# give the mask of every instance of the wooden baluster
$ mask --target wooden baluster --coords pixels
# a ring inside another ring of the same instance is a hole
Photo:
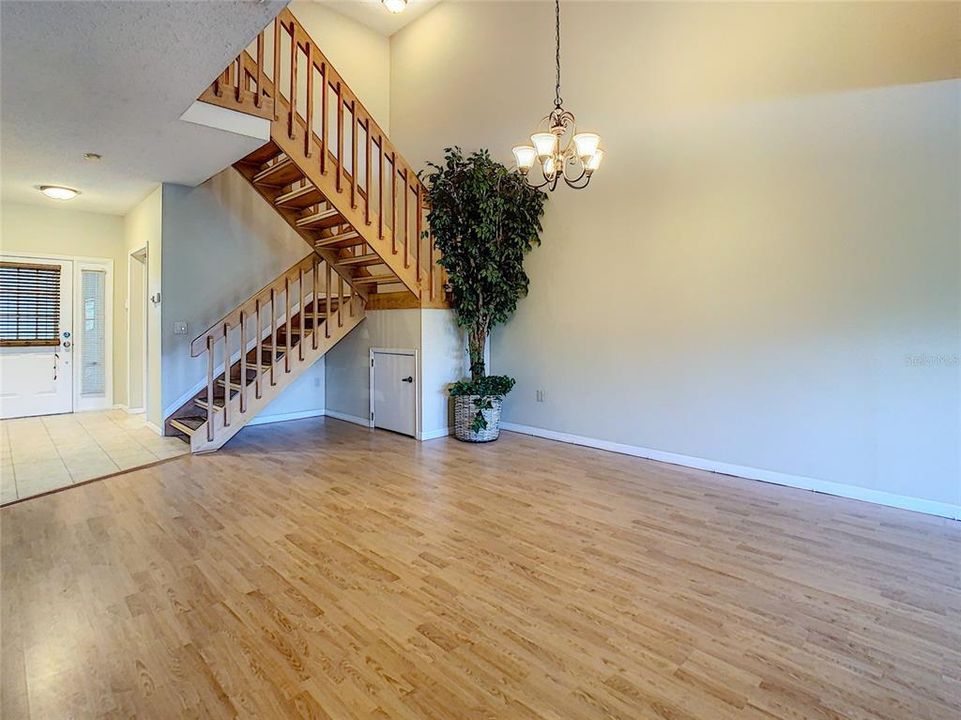
[[[318,263],[315,259],[312,265],[312,296],[313,312],[312,331],[313,349],[318,350],[319,318],[318,274],[319,272]]]
[[[235,101],[239,104],[241,104],[243,100],[243,88],[245,76],[244,68],[243,67],[242,55],[241,53],[234,62],[237,68],[236,73]]]
[[[224,358],[225,403],[223,410],[223,427],[229,427],[229,422],[228,405],[229,405],[231,382],[231,355],[229,349],[228,332],[229,334],[229,323],[225,322],[223,326]],[[212,396],[209,400],[212,407],[213,401]]]
[[[299,48],[295,31],[295,27],[291,24],[291,36],[290,45],[291,53],[290,57],[291,65],[290,77],[289,108],[289,124],[288,135],[291,140],[296,139],[297,87],[297,73],[299,62]]]
[[[338,327],[342,327],[343,323],[343,317],[342,313],[344,294],[344,277],[338,274],[338,307],[337,311],[338,317]]]
[[[245,414],[247,402],[246,400],[247,380],[247,359],[246,336],[246,311],[240,310],[240,324],[239,328],[240,334],[240,382],[241,386],[240,395],[240,412]]]
[[[379,169],[378,176],[378,226],[379,238],[383,240],[384,234],[383,203],[383,179],[384,165],[383,161],[384,157],[384,139],[380,134],[378,146],[378,165]]]
[[[304,271],[302,265],[299,271],[298,299],[299,301],[299,322],[298,355],[300,362],[304,362],[305,319],[306,309],[306,297],[304,279]]]
[[[261,300],[258,298],[255,302],[255,346],[257,370],[257,374],[255,384],[255,399],[260,399],[262,396],[262,372],[263,354],[261,328],[261,317],[260,313],[261,307]]]
[[[342,88],[340,81],[337,82],[337,100],[338,104],[337,113],[337,166],[336,189],[337,193],[342,192],[342,178],[344,170],[343,153],[343,129],[344,129]]]
[[[326,276],[325,292],[326,306],[325,329],[325,337],[330,338],[331,304],[331,286],[332,282],[331,271],[331,265],[325,262]]]
[[[365,194],[365,221],[368,226],[372,224],[370,218],[371,173],[372,146],[371,133],[371,121],[368,116],[365,129],[365,146],[366,150],[365,165],[365,184],[364,188]]]
[[[292,326],[291,319],[290,286],[289,275],[285,279],[285,317],[284,321],[285,331],[285,373],[290,373],[291,335]]]
[[[279,17],[274,20],[274,38],[273,85],[274,119],[279,121],[280,103],[280,88],[281,76],[280,67],[281,45],[280,41],[282,25]]]
[[[408,268],[410,263],[409,242],[410,227],[409,218],[409,196],[410,194],[408,181],[408,170],[405,166],[403,173],[404,203],[404,267]]]
[[[351,159],[351,209],[357,209],[356,197],[358,169],[357,164],[357,148],[358,142],[357,138],[359,125],[356,109],[356,100],[351,100],[351,107],[352,126]]]
[[[257,47],[256,51],[257,55],[257,72],[255,106],[258,108],[262,107],[262,98],[264,91],[264,66],[265,32],[261,32],[257,38]]]
[[[392,254],[396,255],[398,251],[397,248],[397,225],[396,220],[397,214],[396,181],[396,152],[392,150],[391,155],[391,220],[392,242]]]
[[[311,151],[313,140],[313,81],[314,73],[313,50],[314,46],[312,42],[308,42],[307,49],[307,82],[306,95],[307,99],[306,118],[307,130],[305,140],[305,154],[308,159],[312,157]]]
[[[328,76],[326,63],[322,63],[322,132],[321,171],[323,175],[327,175],[328,136],[329,113],[328,106]]]
[[[275,373],[275,367],[277,359],[276,326],[277,321],[275,312],[276,304],[276,290],[271,287],[270,294],[271,309],[270,314],[271,340],[270,386],[276,386]]]
[[[207,415],[207,438],[208,442],[212,442],[214,438],[214,414],[212,411],[214,392],[214,369],[215,365],[214,354],[214,340],[213,336],[208,334],[206,339],[208,360],[207,397],[208,406]]]
[[[416,189],[415,248],[416,280],[420,282],[422,277],[421,262],[422,227],[423,213],[421,186],[417,184]]]

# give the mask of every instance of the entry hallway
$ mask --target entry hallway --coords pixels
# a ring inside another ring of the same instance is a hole
[[[160,436],[148,428],[143,414],[129,414],[122,410],[108,410],[0,420],[0,503],[5,504],[128,469],[142,466],[189,452],[189,445],[176,438]]]
[[[216,456],[188,456],[5,508],[2,512],[3,718],[129,717],[148,718],[483,718],[573,720],[584,718],[758,719],[805,718],[940,719],[961,717],[961,524],[933,517],[505,433],[495,446],[462,445],[449,438],[423,443],[322,418],[245,429]]]

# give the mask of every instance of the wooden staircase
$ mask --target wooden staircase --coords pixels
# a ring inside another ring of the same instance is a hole
[[[199,100],[270,120],[270,141],[233,165],[309,246],[312,254],[283,273],[192,341],[191,356],[207,356],[207,373],[205,386],[165,421],[165,432],[186,438],[193,452],[215,451],[364,318],[366,310],[420,307],[447,307],[446,276],[426,227],[426,188],[290,11],[285,8],[203,93]]]
[[[368,303],[368,309],[403,307],[446,307],[445,277],[426,226],[425,186],[290,11],[285,8],[276,18],[201,96],[199,100],[271,120],[271,142],[236,163],[235,167],[307,243]]]
[[[166,420],[166,433],[185,438],[194,453],[217,450],[283,390],[364,319],[366,301],[345,282],[322,257],[313,253],[283,273],[197,337],[191,345],[191,356],[207,355],[207,374],[205,386]]]

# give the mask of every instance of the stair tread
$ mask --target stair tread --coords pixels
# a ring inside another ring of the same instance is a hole
[[[377,254],[371,253],[349,256],[338,258],[335,264],[339,266],[356,267],[360,267],[378,264],[383,264],[384,262]]]
[[[315,212],[297,219],[295,223],[297,227],[307,227],[325,221],[330,221],[341,216],[339,211],[332,207],[329,207],[323,210]]]
[[[186,434],[190,435],[207,422],[207,418],[202,416],[183,416],[185,417],[173,418],[168,421],[169,423]]]
[[[381,274],[377,275],[361,276],[353,278],[352,282],[356,284],[370,284],[393,283],[397,283],[401,282],[396,276],[391,273],[387,274]]]
[[[274,206],[285,206],[299,205],[303,207],[313,204],[322,196],[319,190],[312,184],[308,184],[294,189],[278,196],[274,200]]]
[[[223,405],[225,394],[222,389],[215,389],[213,398],[214,400],[214,405]],[[207,403],[207,393],[205,389],[202,395],[196,398],[197,401]],[[230,397],[231,399],[237,395],[239,391],[232,388],[230,392]]]
[[[343,243],[350,245],[356,245],[365,243],[365,241],[356,230],[353,230],[319,239],[314,241],[314,246],[317,248],[331,247]]]
[[[254,175],[252,180],[255,184],[259,184],[277,186],[284,186],[303,176],[301,172],[291,158],[285,155],[283,159],[271,164]]]

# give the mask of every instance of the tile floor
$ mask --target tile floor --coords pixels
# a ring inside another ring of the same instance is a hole
[[[143,414],[130,415],[121,409],[0,421],[0,505],[120,471],[189,452],[189,446],[178,438],[161,437],[147,427]]]

